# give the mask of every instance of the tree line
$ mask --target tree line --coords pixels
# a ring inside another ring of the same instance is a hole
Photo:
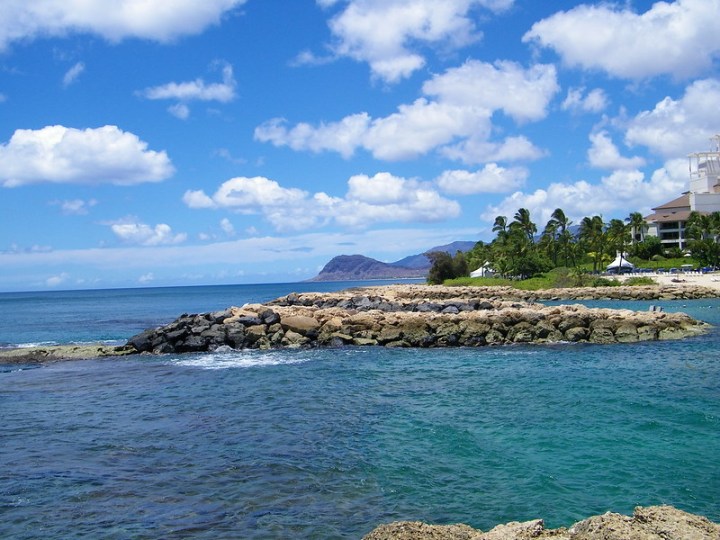
[[[634,212],[624,219],[612,219],[606,223],[600,215],[584,217],[576,227],[561,208],[556,208],[540,234],[527,209],[520,207],[510,222],[506,216],[496,216],[492,229],[496,236],[490,243],[480,241],[468,252],[458,252],[453,256],[445,252],[426,253],[431,262],[428,283],[442,283],[445,279],[467,276],[472,269],[488,264],[494,272],[504,277],[511,276],[523,279],[546,272],[557,267],[576,268],[591,264],[594,272],[600,270],[619,252],[646,261],[663,256],[680,257],[685,254],[677,248],[664,251],[659,238],[647,235],[647,224],[640,212]],[[685,230],[688,248],[694,259],[701,265],[717,267],[720,263],[720,211],[709,214],[691,211]]]

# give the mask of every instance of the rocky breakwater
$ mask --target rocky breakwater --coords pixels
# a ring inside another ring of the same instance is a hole
[[[211,351],[226,347],[237,349],[257,349],[352,345],[357,346],[418,347],[479,346],[519,343],[583,342],[598,343],[625,343],[650,340],[678,339],[703,333],[709,326],[682,313],[648,312],[590,308],[580,305],[545,306],[536,303],[507,300],[496,294],[490,296],[475,288],[464,290],[441,287],[400,286],[349,290],[336,293],[294,293],[265,304],[252,304],[204,314],[185,314],[166,326],[148,330],[130,339],[127,345],[138,352],[173,353]]]
[[[375,288],[367,288],[368,294],[374,294],[373,290],[386,290],[385,294],[389,294],[398,299],[409,299],[420,296],[430,299],[445,299],[461,297],[480,297],[494,299],[532,301],[555,300],[685,300],[720,297],[720,289],[684,283],[677,284],[632,286],[572,287],[528,291],[506,286],[461,286],[457,287],[414,285],[394,285]]]

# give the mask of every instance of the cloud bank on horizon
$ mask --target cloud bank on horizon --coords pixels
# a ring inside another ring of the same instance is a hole
[[[8,0],[0,17],[0,290],[285,281],[310,278],[332,255],[360,253],[389,261],[455,240],[490,240],[493,218],[527,208],[540,228],[559,207],[575,222],[587,215],[622,218],[679,196],[688,186],[686,154],[710,148],[708,139],[720,131],[720,35],[712,25],[720,14],[720,0],[565,2],[563,10],[532,0],[299,0],[206,0],[119,0],[110,6],[101,0]]]

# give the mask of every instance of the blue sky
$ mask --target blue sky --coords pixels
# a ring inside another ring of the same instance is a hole
[[[540,230],[557,206],[576,222],[588,214],[618,219],[668,201],[687,189],[687,153],[709,149],[709,138],[720,131],[719,0],[592,2],[515,0],[123,0],[4,0],[0,16],[0,291],[298,281],[312,277],[334,255],[359,253],[389,262],[453,240],[490,240],[493,218],[527,207]]]

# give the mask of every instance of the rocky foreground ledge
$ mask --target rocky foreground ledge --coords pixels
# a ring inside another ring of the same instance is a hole
[[[516,522],[500,525],[485,533],[462,524],[442,526],[429,525],[418,522],[399,522],[380,526],[365,536],[363,540],[523,540],[551,538],[555,540],[718,540],[720,536],[720,526],[703,517],[681,511],[671,506],[636,507],[632,517],[614,513],[608,513],[583,520],[566,529],[545,529],[543,521],[539,519],[520,523]]]
[[[204,314],[185,314],[166,326],[148,330],[130,339],[127,345],[137,351],[160,354],[212,351],[224,347],[236,349],[258,349],[332,346],[436,347],[501,345],[515,343],[586,342],[595,343],[624,343],[653,340],[678,339],[703,333],[709,326],[682,313],[666,313],[658,311],[636,312],[625,310],[589,308],[579,305],[547,306],[533,302],[534,298],[519,300],[507,300],[516,289],[407,285],[353,289],[334,293],[293,293],[265,304],[252,304]],[[658,298],[671,298],[669,293],[656,292]]]

